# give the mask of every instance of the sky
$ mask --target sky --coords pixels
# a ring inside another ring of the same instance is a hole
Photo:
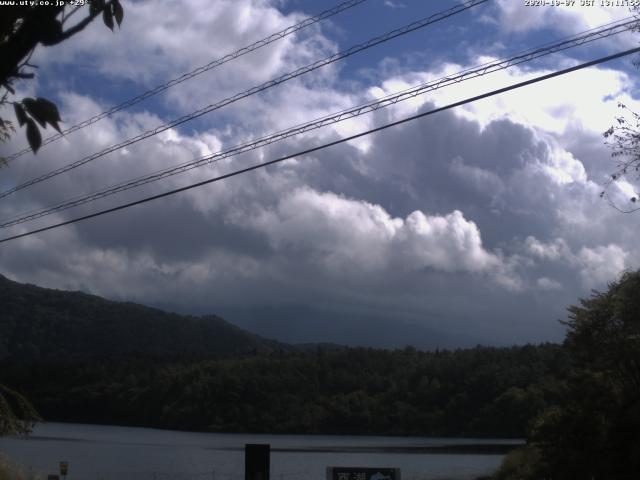
[[[478,344],[503,345],[562,340],[566,308],[618,278],[622,271],[640,268],[639,214],[621,214],[598,196],[616,165],[602,135],[621,113],[619,102],[640,113],[637,72],[631,56],[442,112],[354,140],[140,206],[0,245],[0,273],[17,281],[66,290],[80,290],[116,300],[131,301],[189,314],[215,314],[262,335],[293,342],[330,342],[381,347],[451,348]],[[524,0],[491,0],[459,14],[324,67],[112,153],[76,169],[0,199],[0,217],[4,219],[227,148],[243,142],[629,16],[627,6],[527,6]],[[35,80],[18,83],[16,97],[37,96],[56,101],[66,127],[337,4],[326,0],[124,0],[125,19],[114,34],[98,21],[62,45],[37,49],[31,62],[39,66]],[[362,4],[181,84],[14,161],[0,171],[0,187],[3,191],[54,169],[391,30],[459,4],[454,1],[366,0]],[[313,131],[142,187],[1,231],[5,237],[190,184],[319,145],[492,90],[638,45],[637,34],[628,32],[429,93],[361,117]],[[610,198],[624,208],[638,186],[633,176],[609,187]],[[18,131],[0,153],[7,155],[26,146],[24,131]]]

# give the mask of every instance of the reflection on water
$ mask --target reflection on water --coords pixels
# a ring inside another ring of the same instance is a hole
[[[69,461],[69,480],[79,479],[114,480],[239,480],[244,478],[244,444],[249,443],[267,443],[271,445],[271,476],[273,480],[303,479],[324,480],[326,466],[361,466],[401,468],[403,480],[422,479],[472,479],[492,473],[499,465],[504,455],[504,448],[494,448],[493,443],[517,445],[520,441],[400,437],[300,435],[217,434],[167,431],[139,428],[51,423],[37,425],[31,437],[24,439],[0,438],[0,450],[17,462],[43,473],[56,473],[60,461]]]

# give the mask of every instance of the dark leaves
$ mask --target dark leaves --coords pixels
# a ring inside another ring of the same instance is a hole
[[[113,0],[112,6],[113,12],[113,14],[118,25],[120,28],[124,15],[124,11],[122,6],[119,0]]]
[[[605,140],[605,145],[611,148],[611,157],[617,159],[617,171],[610,175],[605,187],[605,191],[613,183],[622,179],[631,172],[636,172],[640,171],[640,114],[634,112],[622,103],[618,102],[618,108],[623,109],[625,114],[615,117],[615,124],[602,133]],[[616,206],[609,197],[608,200],[612,207],[624,213],[640,210],[639,208],[627,211]],[[634,196],[628,199],[633,203],[640,203],[640,196]]]
[[[46,123],[48,123],[54,127],[58,132],[62,132],[61,131],[57,123],[61,121],[58,109],[55,104],[46,99],[42,98],[37,98],[36,102],[41,113]]]
[[[53,11],[38,16],[38,22],[37,29],[32,34],[36,42],[45,45],[54,45],[76,34],[83,29],[98,16],[102,13],[103,21],[108,28],[113,31],[116,22],[119,28],[124,18],[124,10],[120,0],[88,0],[82,4],[88,3],[90,14],[67,30],[63,29],[62,21],[56,18],[57,14]],[[61,120],[59,112],[55,104],[43,98],[27,98],[20,102],[11,102],[5,101],[0,103],[13,103],[16,117],[20,126],[26,126],[28,141],[34,152],[42,146],[42,137],[39,128],[45,128],[50,125],[61,134],[62,132],[59,124]],[[34,73],[22,71],[23,67],[38,68],[26,62],[22,64],[8,65],[8,78],[0,83],[9,93],[16,94],[11,85],[11,80],[18,79],[34,79]],[[0,123],[0,140],[6,136],[7,127]],[[12,40],[15,32],[7,33]],[[25,15],[19,15],[20,19]],[[57,2],[61,4],[66,2]]]
[[[58,124],[61,120],[58,109],[55,104],[48,100],[40,97],[35,99],[31,98],[25,98],[22,103],[31,117],[37,121],[39,125],[45,128],[47,124],[51,125],[60,133],[60,129]],[[16,107],[16,115],[18,115],[18,110]],[[21,126],[24,122],[20,122]]]
[[[28,118],[26,121],[27,128],[26,133],[28,142],[32,150],[35,152],[39,149],[42,143],[42,138],[39,130],[35,123],[32,119]]]
[[[91,2],[91,14],[95,16],[101,12],[104,24],[111,30],[114,31],[114,20],[120,28],[124,15],[124,10],[119,0],[112,0],[109,2],[105,2],[105,0],[95,0]]]
[[[102,10],[104,24],[111,30],[113,31],[114,27],[114,24],[113,13],[112,9],[107,7]]]
[[[32,98],[25,98],[22,102],[25,108],[29,115],[39,123],[41,127],[46,128],[46,123],[43,110],[42,109],[36,100]]]
[[[56,105],[48,100],[40,97],[35,99],[31,98],[26,98],[20,103],[15,103],[14,108],[18,121],[21,126],[26,124],[26,129],[27,139],[31,148],[35,153],[42,146],[42,136],[36,122],[42,127],[46,128],[47,124],[53,126],[57,131],[61,133],[59,125],[61,119]]]
[[[105,0],[92,0],[90,3],[90,13],[93,17],[97,15],[104,9],[105,5]]]
[[[40,25],[39,38],[40,43],[46,46],[51,46],[59,43],[62,39],[63,30],[61,22],[55,18],[47,17],[46,20],[41,21]]]
[[[0,118],[0,142],[6,142],[10,137],[10,132],[16,132],[11,121]],[[0,156],[0,167],[2,167],[5,162],[3,162],[4,157]]]
[[[27,119],[28,119],[23,107],[18,103],[14,103],[14,108],[16,116],[17,119],[20,126],[22,126],[26,123]]]

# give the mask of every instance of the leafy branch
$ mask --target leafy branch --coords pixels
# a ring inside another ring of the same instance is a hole
[[[116,24],[120,27],[124,17],[124,10],[120,0],[89,0],[88,5],[88,12],[85,17],[72,26],[65,29],[64,24],[78,11],[78,7],[67,13],[64,5],[44,8],[36,6],[25,6],[21,5],[3,9],[3,14],[0,18],[0,59],[0,88],[6,89],[0,100],[0,107],[8,103],[12,103],[20,127],[25,127],[27,139],[32,150],[36,153],[42,143],[42,137],[38,125],[43,128],[48,124],[60,132],[58,123],[62,121],[56,105],[44,98],[26,98],[19,102],[8,102],[8,94],[15,95],[15,90],[13,85],[16,81],[35,78],[33,70],[38,67],[29,63],[31,56],[38,45],[54,46],[70,38],[83,30],[97,17],[101,15],[104,24],[113,31]],[[0,142],[6,142],[15,130],[12,123],[0,117]],[[5,160],[0,157],[0,163]]]
[[[42,138],[36,122],[45,129],[48,123],[59,132],[61,132],[60,128],[58,124],[61,120],[58,110],[55,104],[44,98],[26,98],[19,102],[14,102],[14,109],[19,126],[26,126],[26,135],[31,148],[35,153],[40,147],[42,142]]]
[[[1,384],[0,385],[0,435],[25,435],[30,433],[36,421],[42,420],[41,419],[34,407],[23,395]]]
[[[612,150],[611,156],[616,159],[616,168],[605,184],[600,196],[606,199],[611,206],[622,213],[631,213],[640,210],[640,207],[624,208],[616,204],[611,198],[607,191],[611,185],[629,175],[634,174],[640,179],[640,114],[633,111],[621,102],[617,105],[624,113],[615,118],[616,123],[603,133],[606,143]],[[640,194],[636,193],[628,199],[633,204],[637,204],[640,198]]]

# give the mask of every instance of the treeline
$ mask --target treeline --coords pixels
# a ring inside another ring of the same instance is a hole
[[[106,359],[42,361],[30,362],[5,360],[0,363],[0,383],[10,384],[28,396],[46,420],[128,425],[215,432],[321,433],[512,437],[524,437],[531,420],[557,400],[568,374],[569,364],[565,351],[557,344],[504,348],[478,348],[452,351],[421,352],[411,348],[393,351],[357,348],[331,349],[320,348],[305,352],[284,351],[225,359],[204,359],[191,356],[175,357],[171,359],[140,355]]]

